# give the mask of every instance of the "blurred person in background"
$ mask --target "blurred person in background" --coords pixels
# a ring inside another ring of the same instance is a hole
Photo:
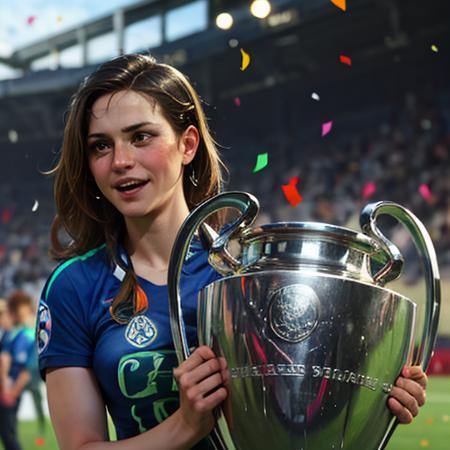
[[[34,303],[31,297],[23,291],[15,291],[9,296],[7,304],[12,323],[12,327],[4,341],[0,357],[0,389],[0,437],[6,450],[21,450],[17,432],[17,414],[22,394],[31,379],[31,367],[36,365],[34,330]]]
[[[3,298],[0,298],[0,354],[2,350],[3,343],[7,337],[8,332],[12,327],[11,319],[9,313],[8,314],[7,300]],[[0,381],[1,383],[1,378]]]

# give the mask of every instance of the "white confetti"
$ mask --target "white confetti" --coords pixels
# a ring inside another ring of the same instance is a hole
[[[18,140],[18,135],[17,131],[13,130],[9,130],[8,135],[8,137],[11,143],[16,143]]]
[[[35,201],[32,208],[32,212],[36,212],[39,206],[39,202],[40,201],[36,200]]]
[[[320,99],[319,95],[315,92],[313,92],[311,96],[311,98],[317,101],[321,100]]]
[[[228,41],[228,45],[232,48],[236,48],[239,44],[239,41],[237,39],[233,38]]]

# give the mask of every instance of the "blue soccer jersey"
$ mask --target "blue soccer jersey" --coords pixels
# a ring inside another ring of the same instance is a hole
[[[15,328],[8,333],[3,344],[2,352],[9,353],[11,358],[11,365],[8,374],[8,378],[15,382],[19,375],[24,370],[30,370],[34,363],[34,359],[36,358],[35,349],[34,329],[24,326],[20,326]]]
[[[44,288],[38,311],[37,332],[40,371],[44,376],[46,368],[70,366],[86,367],[94,370],[106,405],[115,425],[118,439],[122,439],[142,433],[160,423],[179,407],[179,393],[171,371],[178,365],[173,345],[170,327],[167,286],[160,286],[138,277],[138,281],[148,297],[149,305],[147,311],[135,317],[126,325],[119,325],[110,316],[109,307],[121,284],[121,270],[111,263],[105,245],[83,255],[66,261],[55,270]],[[206,251],[196,239],[191,246],[189,256],[183,267],[181,278],[182,304],[189,346],[197,345],[196,321],[197,307],[197,297],[199,290],[221,276],[208,264]]]

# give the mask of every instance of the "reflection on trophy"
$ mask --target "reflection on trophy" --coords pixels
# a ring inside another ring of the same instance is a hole
[[[178,283],[182,265],[193,235],[199,226],[208,243],[210,264],[224,277],[204,288],[199,295],[198,324],[199,343],[209,345],[217,355],[225,357],[229,368],[228,397],[219,413],[213,442],[219,448],[243,450],[285,449],[294,450],[355,449],[373,450],[384,448],[396,423],[386,405],[390,390],[405,364],[419,364],[427,368],[436,337],[440,302],[439,277],[435,252],[429,236],[421,222],[408,210],[389,201],[366,205],[361,214],[361,233],[341,227],[320,223],[297,222],[269,224],[251,228],[259,208],[257,200],[251,194],[232,192],[219,195],[205,202],[190,214],[181,228],[173,249],[169,273],[169,299],[174,342],[180,361],[189,355],[181,311]],[[403,262],[400,252],[377,228],[377,217],[384,214],[393,216],[409,230],[424,264],[427,287],[427,299],[424,323],[419,328],[419,336],[415,336],[416,305],[413,301],[383,286],[400,276]],[[207,217],[225,207],[236,208],[241,216],[218,235],[203,223]],[[230,254],[226,246],[231,239],[239,239],[241,251],[237,257]]]

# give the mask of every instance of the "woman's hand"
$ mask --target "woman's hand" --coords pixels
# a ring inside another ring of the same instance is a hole
[[[182,419],[185,425],[200,439],[210,433],[215,423],[213,412],[214,408],[221,404],[227,396],[227,390],[223,385],[227,379],[227,366],[224,358],[217,358],[212,350],[206,346],[201,346],[194,351],[191,356],[178,367],[173,370],[174,376],[177,381],[180,391],[180,410]]]
[[[392,412],[397,418],[400,423],[405,424],[411,423],[414,417],[419,413],[419,409],[425,402],[427,381],[427,377],[420,366],[407,367],[405,366],[402,371],[390,393],[390,397],[388,400],[388,405]]]

